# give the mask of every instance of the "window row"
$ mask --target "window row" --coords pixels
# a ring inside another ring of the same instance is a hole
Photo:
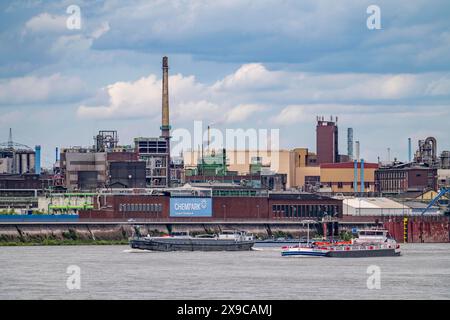
[[[276,205],[272,205],[272,211],[275,217],[322,217],[325,215],[333,216],[338,213],[338,207],[333,205],[278,205],[274,204]]]
[[[119,211],[122,212],[162,212],[162,204],[120,204],[119,207]]]

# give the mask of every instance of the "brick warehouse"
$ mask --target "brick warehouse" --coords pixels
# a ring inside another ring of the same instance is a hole
[[[210,197],[187,197],[181,198],[193,202],[204,199],[211,199],[211,211],[209,215],[203,216],[188,216],[182,217],[174,216],[171,207],[171,201],[178,198],[167,191],[157,195],[139,194],[114,194],[98,195],[94,202],[94,209],[81,211],[79,215],[80,219],[111,220],[126,220],[131,219],[163,221],[236,220],[258,220],[313,219],[320,220],[323,216],[342,217],[342,200],[306,193],[270,193],[264,192],[235,196],[231,196],[214,189],[214,195]]]

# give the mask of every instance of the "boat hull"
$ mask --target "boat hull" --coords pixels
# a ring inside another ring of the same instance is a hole
[[[344,258],[355,258],[378,257],[386,257],[401,256],[400,252],[393,248],[363,250],[334,250],[312,249],[303,248],[301,249],[293,249],[282,251],[282,256],[293,256],[304,257],[308,256],[319,257]]]
[[[282,256],[289,257],[287,256],[296,257],[324,257],[328,256],[326,254],[328,253],[320,252],[311,252],[301,251],[303,252],[295,251],[292,252],[288,251],[283,251],[282,254]]]
[[[130,246],[134,249],[140,249],[144,250],[168,252],[169,251],[250,251],[255,242],[253,241],[240,241],[216,239],[178,239],[174,238],[156,239],[148,238],[150,239],[134,239],[130,240]]]
[[[349,258],[368,257],[385,257],[400,256],[400,252],[398,252],[394,249],[375,249],[373,250],[360,250],[338,251],[329,251],[326,256],[329,257]]]

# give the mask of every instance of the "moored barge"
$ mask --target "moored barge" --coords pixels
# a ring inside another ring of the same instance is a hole
[[[135,249],[166,252],[171,251],[249,251],[255,243],[252,236],[243,231],[226,231],[218,235],[207,235],[194,237],[187,234],[158,237],[133,237],[130,241],[130,246]]]

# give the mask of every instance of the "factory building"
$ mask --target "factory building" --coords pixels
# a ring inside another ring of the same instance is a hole
[[[36,150],[33,149],[23,144],[17,143],[12,140],[12,129],[10,129],[8,142],[0,143],[0,173],[9,174],[14,174],[41,173],[36,171],[36,169],[40,171],[40,146],[36,146]]]
[[[0,174],[9,174],[13,172],[13,165],[14,161],[13,158],[5,157],[4,158],[0,158]]]
[[[364,198],[348,198],[343,200],[343,215],[346,216],[403,216],[412,215],[413,209],[403,204],[387,198],[376,198],[366,197]]]
[[[146,165],[146,184],[148,188],[161,187],[168,187],[168,181],[167,179],[170,168],[169,156],[170,158],[168,138],[147,138],[141,137],[139,138],[135,138],[135,145],[139,160],[143,161]]]
[[[438,189],[442,188],[443,187],[450,187],[450,169],[438,169]]]
[[[286,190],[287,175],[282,173],[277,173],[271,170],[269,165],[264,165],[262,157],[256,156],[252,158],[245,173],[229,170],[230,165],[226,150],[224,149],[219,152],[209,151],[198,160],[196,166],[185,167],[185,181],[192,185],[196,185],[204,183],[210,184],[217,183],[225,183],[255,188],[263,188],[269,190],[275,190],[279,191]]]
[[[54,185],[63,186],[70,191],[78,190],[89,191],[93,191],[99,188],[109,187],[110,188],[140,188],[145,187],[145,164],[138,160],[138,156],[134,149],[130,146],[119,146],[117,132],[112,130],[101,130],[98,135],[94,136],[94,145],[88,148],[76,147],[62,149],[59,158],[58,173],[55,177]]]
[[[413,162],[404,163],[397,161],[392,162],[380,167],[376,173],[377,187],[377,191],[384,194],[398,194],[405,193],[424,192],[430,190],[438,190],[439,187],[445,186],[447,179],[444,169],[439,169],[445,161],[445,152],[443,152],[443,157],[439,158],[437,151],[437,140],[433,137],[429,137],[424,140],[418,140],[418,148],[414,155]],[[408,142],[409,148],[409,153],[411,153],[411,142],[409,138]]]
[[[248,188],[236,186],[213,186],[209,188],[199,188],[189,186],[175,189],[169,189],[159,192],[155,189],[144,194],[134,194],[114,193],[104,194],[98,198],[98,202],[94,202],[94,209],[80,211],[80,219],[110,219],[125,220],[130,219],[179,221],[212,220],[255,220],[294,219],[301,220],[306,218],[320,220],[325,216],[338,217],[342,216],[342,200],[306,193],[272,193],[262,189]]]
[[[412,163],[404,164],[406,163],[394,163],[393,165],[379,168],[376,172],[376,176],[377,192],[385,194],[395,194],[407,192],[422,192],[426,190],[437,190],[438,172],[436,168],[432,168],[425,166]]]
[[[424,140],[418,140],[418,149],[416,152],[414,159],[414,163],[419,164],[423,164],[430,167],[438,166],[439,162],[437,152],[437,140],[433,137],[429,137]]]
[[[324,117],[317,117],[316,134],[316,147],[318,163],[320,164],[325,163],[335,163],[339,162],[338,139],[338,135],[337,116],[334,120],[332,116],[329,121],[324,120]]]
[[[232,172],[231,176],[250,176],[259,170],[265,175],[266,173],[283,175],[286,178],[281,178],[286,189],[296,188],[304,190],[308,190],[314,186],[318,186],[320,179],[320,168],[317,163],[317,156],[313,153],[309,152],[307,148],[298,148],[291,150],[268,151],[248,150],[225,150],[226,156],[224,161],[223,156],[223,152],[216,152],[213,157],[209,155],[204,156],[205,170],[205,175],[210,176],[219,176],[216,180],[220,180],[221,173],[226,162],[227,172]],[[197,176],[202,174],[201,170],[199,171],[198,166],[201,162],[202,156],[201,151],[187,151],[183,153],[184,165],[186,169],[186,181],[190,180],[189,175]],[[217,170],[215,174],[206,171]]]
[[[440,168],[443,169],[450,169],[450,151],[444,151],[441,153],[440,160]]]
[[[104,187],[107,179],[107,152],[95,152],[91,149],[81,148],[70,148],[68,149],[63,149],[60,157],[61,167],[61,171],[65,178],[65,187],[69,190],[94,190],[101,187]]]
[[[108,162],[108,176],[107,187],[112,188],[146,188],[146,167],[145,162],[139,161],[116,161],[114,162]]]
[[[355,193],[353,192],[372,193],[376,191],[375,172],[378,168],[378,164],[372,163],[366,163],[362,162],[356,162],[356,167],[354,162],[338,163],[329,163],[320,165],[320,182],[322,187],[330,189],[332,193]]]

